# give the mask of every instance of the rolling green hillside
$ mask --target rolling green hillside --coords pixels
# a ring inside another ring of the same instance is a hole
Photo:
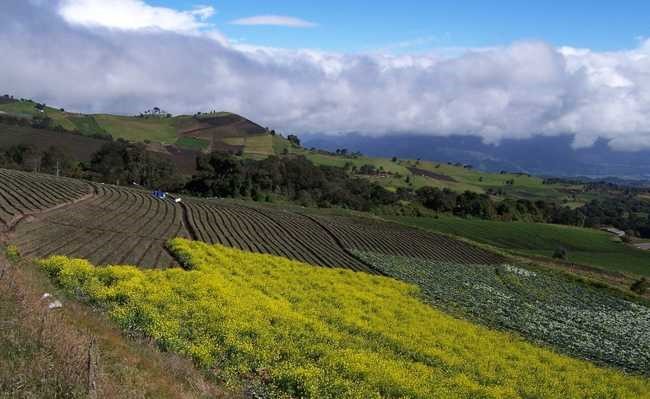
[[[395,221],[432,231],[441,232],[467,238],[474,241],[491,245],[513,252],[527,255],[551,257],[557,248],[562,247],[568,251],[568,260],[575,263],[593,266],[606,270],[628,272],[650,276],[650,252],[637,249],[614,239],[612,235],[598,230],[556,225],[519,222],[503,222],[472,219],[465,219],[449,216],[441,216],[437,218],[425,218],[395,217]]]
[[[0,148],[29,144],[34,146],[41,151],[53,146],[75,157],[77,160],[86,162],[91,160],[92,154],[100,149],[102,145],[106,144],[106,141],[86,136],[61,132],[56,132],[40,129],[35,129],[30,127],[14,126],[0,124]]]
[[[39,110],[36,102],[24,100],[14,100],[3,97],[0,103],[0,112],[24,118],[47,117],[52,119],[51,128],[58,127],[88,135],[102,135],[109,134],[114,138],[121,138],[131,141],[148,142],[154,151],[161,146],[173,145],[182,151],[202,152],[225,151],[255,159],[262,159],[271,155],[303,155],[316,164],[347,167],[351,173],[375,182],[392,191],[402,188],[418,189],[427,186],[461,192],[490,193],[496,200],[507,197],[534,200],[551,200],[576,208],[594,198],[592,194],[586,193],[583,186],[566,184],[545,184],[544,179],[520,174],[502,173],[486,173],[459,165],[422,161],[365,157],[361,155],[337,154],[316,150],[310,150],[292,145],[288,140],[279,135],[271,135],[267,129],[241,116],[226,112],[197,113],[193,116],[184,115],[172,116],[164,113],[135,116],[101,114],[87,115],[66,112],[60,109],[49,107]],[[363,172],[363,166],[373,166],[377,173],[371,174]]]
[[[127,116],[105,115],[93,115],[98,124],[115,138],[121,138],[132,141],[154,141],[172,145],[177,139],[177,133],[174,125],[176,118],[138,118]]]
[[[577,207],[592,199],[594,194],[584,193],[584,186],[567,184],[546,184],[543,178],[521,174],[505,173],[492,173],[484,172],[467,167],[427,161],[405,160],[395,160],[362,156],[333,154],[322,151],[293,147],[288,144],[275,143],[276,153],[281,153],[286,148],[290,154],[303,155],[316,164],[343,167],[347,165],[359,169],[365,165],[371,165],[379,172],[375,175],[359,175],[376,182],[388,189],[394,191],[400,188],[407,188],[418,189],[426,186],[447,189],[457,192],[471,191],[477,193],[487,193],[500,194],[495,199],[507,197],[534,200],[554,200],[571,207]]]
[[[192,116],[184,115],[174,116],[163,114],[152,116],[134,116],[103,114],[94,114],[90,115],[66,112],[60,109],[46,107],[40,110],[37,103],[29,100],[11,100],[3,97],[0,107],[0,113],[22,118],[30,119],[47,117],[51,119],[50,128],[57,128],[81,133],[85,135],[104,135],[109,134],[115,139],[123,139],[131,141],[159,143],[165,145],[175,145],[182,150],[206,151],[223,150],[258,158],[275,154],[273,139],[266,129],[243,117],[232,113],[223,112],[203,114]]]

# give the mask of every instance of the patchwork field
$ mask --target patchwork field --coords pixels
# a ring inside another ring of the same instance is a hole
[[[489,190],[500,191],[509,197],[533,200],[548,200],[559,201],[576,207],[594,198],[592,193],[585,192],[583,186],[562,183],[550,184],[544,184],[544,178],[513,173],[489,173],[462,166],[427,161],[380,158],[361,156],[331,154],[288,146],[278,140],[275,145],[277,155],[286,150],[293,154],[304,155],[315,164],[342,167],[349,165],[359,168],[365,165],[370,165],[383,172],[382,176],[364,176],[392,191],[401,188],[418,189],[422,187],[433,187],[460,192],[468,191],[478,193],[485,193]]]
[[[102,114],[78,114],[50,107],[38,109],[39,105],[31,101],[8,100],[3,98],[0,108],[1,113],[25,119],[41,118],[46,117],[51,119],[49,129],[60,128],[89,136],[110,134],[114,139],[124,139],[129,141],[153,143],[167,145],[176,145],[179,149],[199,151],[229,151],[235,153],[242,151],[249,157],[263,157],[275,154],[274,139],[265,128],[241,116],[225,112],[205,113],[192,116],[188,115],[171,116],[163,113],[155,116],[137,116]],[[4,133],[5,126],[0,124],[0,134]],[[232,140],[237,140],[237,144],[231,144]]]
[[[82,182],[70,179],[52,177],[45,175],[35,175],[30,173],[4,170],[0,168],[0,232],[3,226],[8,228],[13,226],[18,219],[23,216],[35,214],[86,198],[91,194],[90,187]]]
[[[441,232],[467,238],[474,241],[488,244],[511,251],[528,255],[551,257],[557,248],[562,247],[568,251],[568,261],[588,265],[615,272],[626,272],[650,276],[650,252],[641,250],[615,240],[611,234],[596,230],[565,226],[522,222],[503,222],[474,219],[465,219],[448,216],[441,216],[437,218],[420,218],[400,217],[393,219],[402,223],[435,232]]]
[[[94,115],[95,119],[100,126],[115,138],[121,138],[133,141],[142,141],[147,140],[160,142],[166,144],[174,144],[178,137],[175,125],[178,122],[172,118],[155,118],[141,119],[128,116],[122,116],[99,114],[101,115]]]
[[[165,251],[165,242],[172,237],[189,237],[183,224],[181,209],[172,202],[158,199],[144,191],[125,188],[118,188],[106,185],[92,186],[96,193],[87,200],[72,206],[52,211],[35,219],[18,225],[11,240],[25,256],[38,258],[53,254],[58,254],[86,258],[98,264],[118,264],[127,263],[150,267],[165,267],[178,266],[175,260]]]
[[[166,251],[165,242],[176,237],[186,237],[259,253],[273,254],[325,267],[340,267],[372,273],[378,272],[352,253],[354,249],[368,249],[394,255],[403,255],[405,251],[422,258],[442,261],[466,263],[500,263],[503,258],[462,242],[389,223],[364,221],[360,218],[337,218],[330,221],[296,211],[258,207],[224,201],[186,198],[178,204],[173,198],[159,199],[140,189],[84,182],[5,170],[1,170],[0,181],[6,188],[3,220],[11,220],[34,209],[40,212],[67,202],[68,206],[37,214],[24,220],[12,229],[11,242],[17,245],[23,255],[39,258],[51,255],[63,255],[85,258],[99,265],[112,264],[131,264],[149,268],[178,266],[177,261]],[[25,193],[23,187],[31,187],[31,191]]]
[[[231,249],[178,239],[170,247],[186,264],[189,271],[178,269],[145,271],[129,266],[97,268],[85,261],[55,256],[40,263],[54,281],[70,293],[99,305],[128,333],[152,338],[161,349],[189,356],[201,367],[212,371],[227,381],[246,379],[260,397],[345,398],[446,398],[450,397],[537,398],[634,398],[647,396],[650,383],[645,377],[629,375],[557,354],[550,350],[533,345],[512,334],[496,331],[451,317],[420,301],[417,287],[383,277],[348,271],[319,268],[273,256],[253,254]]]
[[[493,253],[481,250],[460,241],[449,238],[443,235],[437,235],[411,229],[397,224],[387,223],[369,219],[337,216],[312,216],[314,220],[339,239],[344,247],[353,250],[412,257],[437,261],[444,261],[468,264],[496,264],[503,263],[506,259]]]
[[[565,353],[637,372],[646,372],[650,370],[650,308],[611,295],[603,290],[574,281],[560,274],[541,269],[533,270],[519,266],[506,264],[494,266],[441,263],[411,258],[390,256],[373,253],[357,253],[365,260],[387,275],[418,285],[425,300],[433,305],[493,327],[517,331],[527,338],[550,345]]]
[[[14,254],[36,259],[49,276],[72,297],[100,306],[127,334],[154,341],[161,350],[186,356],[221,380],[244,385],[263,397],[348,398],[517,397],[559,398],[572,397],[647,397],[650,366],[650,310],[644,305],[545,268],[510,264],[505,257],[444,235],[342,211],[321,211],[224,200],[168,197],[161,200],[142,190],[0,169],[0,222]],[[557,231],[515,230],[510,233],[458,224],[458,228],[477,237],[505,234],[489,243],[530,248],[533,237],[558,240],[588,251],[594,237],[562,236]],[[398,219],[403,223],[442,223],[445,219]]]

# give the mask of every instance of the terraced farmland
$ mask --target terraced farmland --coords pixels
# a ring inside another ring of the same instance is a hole
[[[339,240],[344,247],[352,250],[425,259],[436,261],[466,264],[499,264],[504,262],[504,258],[495,254],[439,234],[429,233],[401,226],[397,224],[381,222],[369,219],[332,216],[313,216],[312,218]]]
[[[85,198],[91,194],[91,187],[82,182],[70,179],[63,179],[17,171],[12,171],[0,169],[0,231],[11,226],[20,216],[37,213]]]
[[[146,191],[102,185],[96,185],[96,196],[72,207],[53,211],[33,221],[20,224],[16,230],[13,241],[25,256],[42,257],[55,254],[85,258],[100,264],[134,264],[146,267],[162,267],[177,266],[176,262],[165,250],[165,242],[172,237],[189,237],[182,221],[182,210],[173,201],[156,199]]]
[[[330,234],[316,223],[304,216],[296,213],[254,208],[206,201],[193,200],[185,203],[188,210],[188,225],[196,238],[207,243],[218,244],[253,252],[277,255],[315,265],[330,267],[345,267],[360,271],[373,272],[373,270],[343,249]]]
[[[151,268],[178,267],[177,261],[166,250],[166,242],[175,237],[183,237],[240,249],[251,252],[276,255],[323,267],[339,267],[376,274],[383,274],[353,253],[357,250],[414,257],[443,262],[492,264],[503,262],[502,258],[459,241],[394,224],[356,218],[315,216],[293,211],[223,201],[188,199],[179,204],[170,199],[157,199],[147,191],[18,172],[0,171],[0,208],[2,220],[6,226],[18,220],[21,215],[34,215],[20,221],[12,230],[10,239],[25,256],[40,258],[52,255],[63,255],[87,259],[96,264],[130,264]]]
[[[436,218],[394,217],[395,221],[434,232],[440,232],[466,238],[527,256],[542,256],[550,258],[559,246],[568,250],[568,260],[574,263],[591,266],[615,273],[631,273],[650,277],[650,252],[644,251],[614,240],[612,235],[598,230],[557,225],[521,222],[506,222],[468,219],[442,215]]]

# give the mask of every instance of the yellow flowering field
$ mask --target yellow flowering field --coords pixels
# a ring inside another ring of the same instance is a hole
[[[421,302],[417,287],[390,279],[339,269],[319,268],[274,256],[248,253],[220,246],[175,238],[169,245],[189,269],[144,270],[128,266],[95,267],[86,261],[55,256],[40,262],[54,281],[73,294],[105,309],[120,326],[130,333],[153,337],[161,349],[177,352],[192,357],[199,366],[213,370],[229,382],[256,381],[266,388],[266,395],[278,397],[345,398],[633,398],[649,397],[650,382],[646,377],[629,375],[557,354],[547,349],[530,344],[511,334],[492,330],[447,315]]]

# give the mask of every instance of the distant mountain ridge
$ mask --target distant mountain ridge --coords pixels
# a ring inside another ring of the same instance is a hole
[[[435,137],[420,135],[392,135],[381,137],[371,137],[358,134],[349,134],[339,136],[317,135],[303,135],[304,146],[321,148],[332,151],[338,148],[346,148],[351,151],[359,151],[370,156],[421,159],[445,162],[459,162],[472,165],[484,171],[497,172],[504,170],[545,176],[603,178],[608,177],[637,180],[650,180],[650,151],[629,152],[615,151],[610,148],[605,140],[599,140],[590,148],[574,150],[571,146],[573,138],[569,135],[551,137],[539,136],[533,138],[517,140],[510,139],[504,140],[498,145],[484,144],[479,137],[466,136]]]

